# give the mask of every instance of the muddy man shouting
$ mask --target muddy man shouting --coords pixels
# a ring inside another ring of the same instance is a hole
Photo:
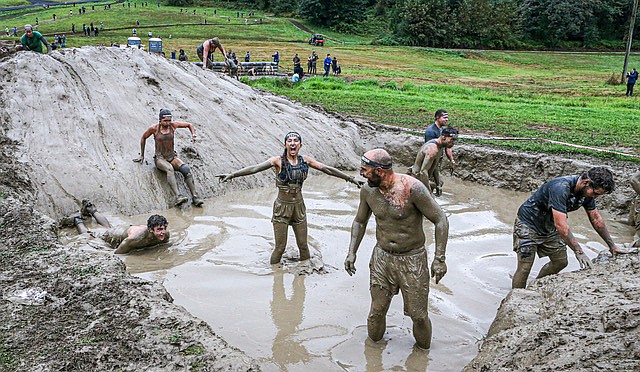
[[[410,316],[413,322],[413,331],[417,346],[424,349],[430,348],[432,331],[428,313],[429,273],[423,226],[423,216],[435,225],[435,256],[431,268],[431,274],[438,283],[446,273],[445,254],[449,227],[447,217],[424,184],[411,176],[393,173],[391,156],[383,148],[367,151],[361,159],[360,175],[367,179],[367,184],[362,187],[359,206],[352,227],[348,254],[345,261],[345,268],[349,275],[355,274],[356,253],[364,236],[367,224],[372,213],[376,220],[376,242],[369,265],[370,269],[370,290],[372,302],[368,319],[368,335],[371,340],[378,341],[383,337],[386,326],[386,315],[393,297],[401,290],[403,299],[405,315]]]

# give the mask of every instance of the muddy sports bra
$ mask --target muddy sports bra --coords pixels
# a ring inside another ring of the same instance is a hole
[[[158,128],[154,136],[155,142],[155,156],[159,156],[163,157],[166,161],[172,161],[175,156],[174,145],[174,129],[171,124],[169,133],[165,134],[161,133],[160,126],[158,124]]]
[[[297,188],[300,188],[306,179],[308,174],[309,166],[304,160],[302,156],[298,155],[297,160],[297,164],[293,165],[287,160],[286,156],[282,156],[281,163],[282,164],[280,173],[278,173],[276,182],[279,188],[288,188],[293,185],[297,185]]]

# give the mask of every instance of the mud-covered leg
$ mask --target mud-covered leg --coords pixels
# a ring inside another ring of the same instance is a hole
[[[535,256],[534,254],[530,253],[524,255],[518,252],[517,257],[517,268],[512,280],[512,288],[525,288],[527,280],[534,262]]]
[[[372,341],[378,341],[382,339],[386,329],[386,315],[390,305],[393,296],[389,291],[378,286],[373,286],[370,288],[371,300],[371,305],[370,312],[367,319],[368,335]]]
[[[566,249],[560,249],[558,252],[550,256],[549,255],[550,261],[542,267],[537,278],[542,278],[542,277],[558,273],[568,265],[568,261],[567,256]]]
[[[195,206],[199,207],[203,205],[203,201],[197,194],[193,176],[188,165],[184,164],[179,166],[179,171],[183,174],[185,182],[189,190],[192,195],[192,202]]]
[[[85,216],[93,216],[99,224],[107,228],[113,227],[112,226],[106,217],[100,212],[97,209],[93,204],[93,203],[88,200],[82,200],[81,214]]]
[[[432,335],[432,325],[429,317],[428,316],[425,318],[412,318],[413,322],[413,331],[414,337],[416,341],[416,346],[423,349],[429,349],[431,341]]]
[[[308,230],[306,218],[302,223],[298,224],[292,226],[296,238],[296,242],[299,250],[299,260],[301,261],[310,259],[310,253],[308,245]]]
[[[74,217],[74,224],[79,234],[83,234],[88,232],[89,231],[84,224],[83,218],[79,216],[75,216],[77,217]]]
[[[175,205],[178,206],[182,204],[188,200],[188,198],[184,196],[179,194],[177,184],[174,168],[170,163],[163,159],[156,159],[155,163],[157,168],[161,171],[166,173],[167,177],[167,181],[173,193],[176,197],[176,201]]]
[[[273,264],[278,264],[281,260],[285,250],[287,242],[288,225],[283,223],[273,223],[274,234],[275,240],[275,248],[271,256],[270,263]]]

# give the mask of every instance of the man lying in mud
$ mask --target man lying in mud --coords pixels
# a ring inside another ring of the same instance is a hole
[[[185,122],[172,121],[172,115],[170,111],[166,109],[161,109],[159,115],[159,120],[158,124],[151,125],[143,134],[140,141],[140,157],[132,161],[142,163],[144,160],[144,156],[146,141],[150,136],[154,136],[155,148],[154,162],[157,169],[167,174],[167,180],[172,191],[176,197],[175,204],[178,207],[188,201],[188,197],[179,193],[175,173],[175,171],[179,171],[184,177],[185,182],[192,195],[192,202],[196,207],[201,207],[204,202],[197,195],[192,173],[189,166],[179,159],[174,149],[174,134],[176,129],[183,128],[188,128],[191,133],[193,142],[196,141],[195,129],[191,123]]]
[[[580,175],[567,176],[555,178],[546,182],[520,206],[514,225],[513,244],[517,257],[517,269],[512,280],[512,288],[524,288],[534,261],[536,253],[540,257],[548,256],[550,261],[542,267],[537,278],[559,273],[568,263],[566,245],[571,248],[582,268],[592,268],[592,263],[572,233],[567,223],[568,213],[584,207],[591,224],[600,237],[604,240],[612,254],[629,253],[614,243],[601,216],[596,207],[595,198],[613,192],[615,185],[611,171],[602,167],[595,167]]]
[[[307,226],[306,209],[301,191],[303,184],[307,177],[309,168],[314,168],[326,174],[343,179],[360,187],[362,183],[355,180],[353,176],[348,175],[337,169],[322,163],[306,155],[299,154],[302,143],[300,134],[296,132],[288,132],[284,138],[284,151],[282,155],[272,157],[261,163],[249,166],[229,174],[223,174],[217,175],[222,183],[234,178],[253,174],[273,168],[276,174],[276,186],[278,190],[278,194],[274,203],[272,221],[275,238],[275,248],[270,259],[270,264],[279,264],[286,248],[288,228],[289,224],[293,229],[298,247],[301,261],[310,259],[310,253],[307,238]]]
[[[435,278],[436,285],[447,272],[445,256],[449,227],[447,217],[424,184],[411,176],[393,173],[391,156],[384,149],[375,149],[367,152],[361,158],[360,174],[367,179],[367,184],[361,190],[359,207],[352,225],[349,251],[345,261],[345,270],[351,275],[355,274],[356,254],[365,232],[371,214],[375,214],[376,224],[376,242],[369,265],[370,269],[370,289],[372,302],[368,319],[368,337],[375,342],[381,340],[386,330],[386,315],[393,297],[401,290],[403,299],[405,315],[410,316],[413,322],[413,331],[417,346],[424,349],[430,349],[432,330],[428,312],[429,276],[423,221],[424,216],[435,225],[435,256],[431,266],[431,276]]]
[[[103,232],[90,231],[85,225],[81,214],[63,219],[62,226],[67,225],[66,220],[70,219],[70,223],[76,228],[79,234],[89,233],[92,237],[102,239],[115,249],[115,254],[125,254],[136,249],[145,249],[153,247],[159,244],[168,242],[170,235],[167,229],[168,222],[164,216],[158,215],[153,215],[148,218],[147,225],[121,225],[113,227],[104,219],[109,226],[107,230]]]
[[[443,127],[439,137],[428,141],[422,146],[418,152],[413,166],[409,169],[410,173],[424,184],[432,192],[435,188],[435,196],[441,196],[443,183],[440,177],[439,167],[442,157],[443,149],[451,149],[458,137],[458,130],[452,127]],[[434,185],[432,186],[430,180],[433,179]]]

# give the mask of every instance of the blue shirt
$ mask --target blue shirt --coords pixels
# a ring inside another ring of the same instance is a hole
[[[441,128],[440,128],[434,123],[425,130],[425,142],[427,142],[432,139],[436,139],[440,137],[441,135]]]
[[[275,63],[279,63],[279,54],[277,53],[272,55],[273,59],[273,60]]]
[[[332,62],[332,59],[329,57],[328,57],[324,59],[324,65],[326,66],[330,66]]]
[[[627,81],[627,83],[631,84],[635,84],[637,80],[638,76],[638,72],[637,71],[629,74]]]
[[[587,210],[595,210],[596,206],[594,198],[578,195],[574,192],[579,176],[565,176],[552,179],[545,183],[519,207],[518,214],[519,218],[523,223],[536,231],[539,235],[549,235],[555,232],[556,230],[553,218],[552,209],[565,214],[583,207]]]

